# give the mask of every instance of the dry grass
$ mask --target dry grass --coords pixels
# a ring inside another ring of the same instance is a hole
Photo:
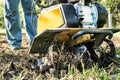
[[[48,71],[42,72],[41,72],[39,68],[32,69],[31,66],[31,61],[33,61],[37,59],[38,57],[38,55],[34,55],[28,54],[29,48],[27,40],[25,35],[23,35],[22,49],[15,51],[13,51],[9,49],[9,45],[7,41],[6,40],[5,34],[0,34],[0,80],[35,80],[41,80],[45,79],[50,80],[69,80],[67,79],[74,80],[114,80],[119,80],[120,78],[120,65],[118,64],[111,64],[107,69],[103,68],[100,68],[96,65],[92,66],[91,68],[87,69],[84,68],[85,65],[82,62],[82,67],[81,65],[82,71],[79,71],[76,67],[76,65],[71,65],[74,64],[75,64],[75,60],[73,58],[71,53],[71,55],[65,54],[64,53],[62,50],[58,50],[60,51],[58,52],[62,54],[59,54],[55,52],[50,51],[50,53],[52,57],[50,59],[48,56],[48,59],[52,61],[53,64],[54,62],[54,66],[58,66],[57,67],[53,67],[48,70]],[[112,39],[118,41],[116,40],[120,41],[117,38]],[[49,70],[54,71],[50,73],[51,72]],[[57,64],[58,63],[60,64]]]

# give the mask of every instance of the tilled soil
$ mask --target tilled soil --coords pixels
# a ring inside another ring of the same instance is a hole
[[[22,41],[22,45],[20,50],[18,50],[15,52],[11,50],[6,38],[6,35],[4,34],[0,34],[0,53],[7,53],[7,52],[11,54],[14,53],[16,53],[18,55],[27,54],[29,52],[30,46],[28,45],[28,41],[26,36],[24,33],[22,37],[23,37]],[[120,48],[120,37],[113,37],[112,40],[116,48]]]
[[[8,74],[12,74],[10,73],[16,74],[23,70],[23,68],[25,68],[29,70],[31,70],[31,64],[30,66],[31,59],[37,58],[36,57],[36,55],[32,55],[28,53],[30,48],[28,44],[28,42],[27,38],[25,34],[23,34],[22,44],[21,49],[14,51],[12,51],[9,47],[9,45],[7,41],[6,36],[5,34],[0,34],[0,73],[3,72],[4,77],[8,78],[8,80],[10,76],[11,78],[11,75],[8,76]],[[114,43],[116,48],[119,49],[120,47],[120,37],[113,37],[112,40]],[[66,56],[61,56],[61,58],[63,58]]]

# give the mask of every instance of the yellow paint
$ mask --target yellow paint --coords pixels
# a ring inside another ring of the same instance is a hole
[[[64,24],[63,16],[62,16],[61,12],[60,7],[55,8],[55,6],[53,9],[49,9],[41,13],[38,18],[38,22],[37,25],[38,23],[37,28],[38,33],[45,31],[43,30],[50,28],[48,29],[53,28],[58,28],[62,25]]]
[[[80,28],[75,28],[77,29],[74,28],[72,29],[67,30],[69,31],[64,31],[56,35],[54,39],[56,42],[60,42],[61,43],[65,42],[65,44],[69,46],[73,46],[78,44],[82,44],[80,43],[91,41],[90,36],[90,34],[85,34],[81,36],[74,40],[72,38],[73,35],[79,31],[83,30]]]

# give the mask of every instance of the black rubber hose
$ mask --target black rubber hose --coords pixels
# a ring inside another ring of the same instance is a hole
[[[79,38],[78,37],[83,35],[84,34],[105,34],[112,35],[114,33],[112,31],[108,30],[83,30],[78,32],[72,36],[72,40],[73,39]]]

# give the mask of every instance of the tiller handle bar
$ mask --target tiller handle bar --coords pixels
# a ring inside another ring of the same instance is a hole
[[[84,31],[80,31],[73,35],[72,38],[73,39],[79,38],[78,37],[83,35],[84,34],[106,34],[112,36],[113,34],[113,32],[109,30],[82,30]]]

